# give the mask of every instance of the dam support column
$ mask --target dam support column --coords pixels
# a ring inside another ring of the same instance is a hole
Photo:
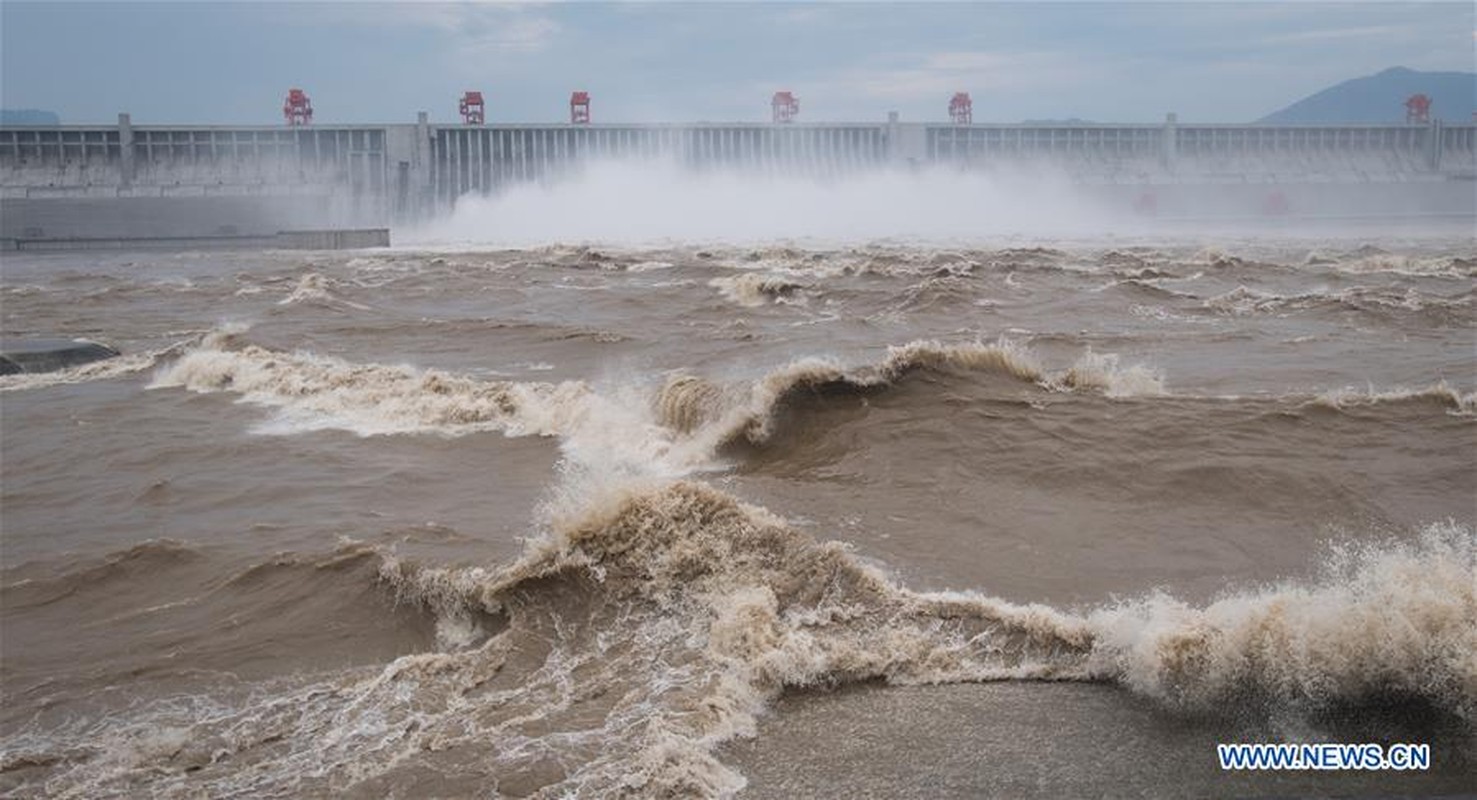
[[[889,112],[886,128],[885,159],[889,165],[898,166],[921,167],[926,160],[927,140],[926,126],[921,123],[900,123],[897,112]]]
[[[423,174],[425,162],[420,151],[420,127],[414,124],[385,125],[384,154],[385,184],[382,190],[382,203],[387,206],[391,221],[397,224],[414,222],[424,216],[423,205]]]
[[[437,199],[435,195],[436,183],[433,172],[437,167],[433,159],[428,113],[420,110],[417,114],[415,133],[414,154],[411,167],[413,177],[416,211],[416,217],[428,217],[435,215]]]
[[[1170,174],[1174,174],[1176,170],[1177,154],[1177,113],[1168,113],[1161,131],[1161,149],[1160,158],[1162,167]]]
[[[899,138],[900,134],[899,113],[895,111],[889,111],[886,129],[886,161],[890,164],[895,164],[902,160]]]
[[[131,117],[129,113],[119,113],[118,118],[119,144],[119,189],[128,189],[132,187],[135,176],[134,151],[133,135],[131,123]]]
[[[1427,166],[1432,173],[1439,172],[1441,167],[1443,151],[1443,135],[1442,124],[1439,119],[1432,119],[1428,126],[1427,133],[1427,151],[1426,156]]]

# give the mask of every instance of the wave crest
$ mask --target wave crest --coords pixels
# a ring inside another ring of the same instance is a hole
[[[657,393],[656,412],[662,423],[679,431],[692,432],[710,451],[743,440],[758,444],[772,436],[780,414],[802,397],[813,394],[866,394],[887,388],[912,373],[923,371],[994,372],[1031,385],[1042,380],[1044,373],[1025,350],[1010,342],[955,344],[921,341],[890,348],[879,363],[849,369],[832,360],[814,357],[800,359],[767,374],[755,382],[730,391],[702,379],[682,373],[674,377]]]
[[[1353,311],[1377,314],[1407,313],[1423,315],[1439,325],[1469,321],[1473,307],[1472,292],[1450,297],[1420,292],[1412,288],[1354,286],[1335,293],[1314,292],[1294,295],[1282,295],[1260,292],[1243,286],[1203,300],[1202,306],[1211,311],[1236,316],[1276,313],[1287,311],[1316,311],[1320,310]]]
[[[805,284],[782,276],[753,273],[744,273],[738,275],[713,278],[709,282],[709,286],[717,288],[724,297],[744,307],[760,307],[769,302],[791,304],[803,303],[806,298],[802,292],[809,287]]]
[[[817,542],[769,512],[699,483],[616,486],[556,514],[548,538],[533,544],[523,560],[494,576],[476,571],[429,581],[440,601],[454,584],[481,608],[546,607],[552,581],[579,580],[622,608],[621,618],[641,641],[662,641],[678,650],[662,655],[662,663],[682,664],[688,685],[702,688],[673,706],[662,705],[626,756],[593,762],[571,778],[583,787],[596,787],[636,776],[638,786],[703,786],[702,795],[723,795],[743,780],[712,757],[716,743],[755,733],[755,717],[785,689],[878,680],[898,685],[1014,680],[1070,680],[1117,683],[1175,708],[1209,712],[1250,696],[1266,701],[1260,708],[1314,711],[1394,698],[1416,698],[1470,721],[1477,710],[1477,595],[1477,540],[1470,529],[1452,524],[1429,527],[1413,543],[1336,547],[1318,579],[1233,595],[1199,609],[1162,593],[1076,615],[1041,605],[1018,605],[974,592],[916,592],[903,587],[835,542]],[[643,628],[674,626],[663,637]]]
[[[411,367],[355,364],[336,358],[303,352],[285,353],[240,343],[234,331],[213,334],[160,372],[150,388],[178,387],[201,393],[229,391],[241,394],[245,401],[276,407],[288,412],[291,429],[344,428],[364,436],[425,431],[453,435],[492,430],[514,435],[551,435],[563,429],[589,390],[582,382],[548,383],[485,382],[434,370],[418,370]]]
[[[1162,594],[1078,615],[1041,605],[1019,605],[974,592],[914,592],[835,542],[818,542],[770,512],[700,483],[610,482],[551,511],[547,532],[507,567],[427,568],[380,550],[379,577],[402,600],[434,609],[447,651],[403,656],[379,670],[349,674],[208,712],[166,703],[145,720],[105,722],[86,760],[32,742],[13,750],[5,763],[66,764],[50,785],[92,795],[139,782],[216,794],[326,794],[373,788],[400,763],[399,754],[465,748],[495,767],[500,790],[547,797],[733,796],[745,779],[716,756],[719,743],[757,732],[757,718],[786,689],[877,681],[906,685],[1011,680],[1067,680],[1116,683],[1177,709],[1215,710],[1252,696],[1293,712],[1357,706],[1372,700],[1416,698],[1471,722],[1477,707],[1477,536],[1452,523],[1427,529],[1414,543],[1337,548],[1319,579],[1233,595],[1200,609]],[[181,759],[179,746],[141,752],[137,732],[169,729],[176,718],[189,739],[209,743],[233,763],[268,755],[249,770],[210,768],[183,782],[192,765],[222,763],[216,752]],[[476,630],[492,614],[495,630]],[[289,739],[266,753],[261,745]]]
[[[1449,523],[1426,528],[1415,542],[1335,549],[1320,578],[1309,585],[1288,584],[1259,592],[1238,594],[1198,610],[1163,594],[1094,613],[1089,619],[1097,638],[1094,657],[1102,671],[1134,690],[1177,706],[1206,711],[1226,702],[1258,698],[1272,705],[1309,710],[1390,698],[1418,698],[1472,722],[1477,711],[1477,641],[1477,539],[1469,529]]]
[[[1162,372],[1140,364],[1124,366],[1118,354],[1099,354],[1089,349],[1057,380],[1061,385],[1072,389],[1101,391],[1105,396],[1113,397],[1157,396],[1165,394],[1164,379]]]
[[[1364,390],[1348,388],[1325,392],[1308,401],[1305,405],[1343,411],[1359,408],[1409,404],[1433,404],[1447,409],[1448,413],[1459,416],[1469,416],[1477,414],[1477,391],[1463,392],[1443,381],[1421,388],[1399,388],[1380,391],[1371,387]]]
[[[998,376],[1022,388],[1040,391],[1090,391],[1114,398],[1164,395],[1163,375],[1143,365],[1124,366],[1117,355],[1086,352],[1072,368],[1058,374],[1049,373],[1026,348],[1008,339],[991,343],[975,342],[951,344],[925,340],[889,347],[881,361],[857,367],[845,367],[835,360],[813,357],[800,359],[769,373],[754,382],[728,388],[686,373],[675,374],[657,393],[654,404],[657,421],[673,430],[693,436],[709,453],[738,442],[762,444],[772,436],[783,414],[805,397],[830,394],[865,395],[892,388],[916,373],[987,375]]]

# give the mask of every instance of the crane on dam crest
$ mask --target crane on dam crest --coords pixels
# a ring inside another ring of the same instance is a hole
[[[789,91],[779,91],[774,94],[772,100],[772,119],[774,123],[792,123],[799,113],[799,100]]]
[[[464,125],[480,125],[485,124],[485,106],[481,91],[469,91],[465,92],[459,103],[459,109]]]
[[[957,125],[965,125],[972,124],[972,101],[969,92],[955,92],[949,104],[949,115],[952,122]]]
[[[574,91],[571,96],[570,103],[570,118],[571,124],[589,124],[591,120],[591,99],[588,91]]]
[[[308,95],[301,88],[290,88],[284,102],[283,113],[287,126],[303,126],[311,124],[313,116],[313,109]]]
[[[1426,124],[1430,122],[1430,112],[1432,104],[1431,98],[1422,92],[1411,96],[1405,101],[1406,115],[1406,122],[1413,124]]]

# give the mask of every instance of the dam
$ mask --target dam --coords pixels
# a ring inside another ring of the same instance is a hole
[[[431,124],[423,111],[415,123],[287,126],[135,125],[125,112],[114,125],[0,126],[0,238],[22,242],[71,237],[271,236],[286,229],[403,226],[449,211],[463,196],[494,194],[519,184],[557,180],[591,159],[666,159],[693,170],[733,170],[834,181],[865,170],[938,168],[1055,175],[1128,210],[1165,216],[1299,214],[1472,216],[1477,210],[1477,122],[1337,125],[1196,124],[1179,122],[1174,115],[1152,124],[1007,124],[903,122],[894,113],[884,122],[842,123],[535,124]]]

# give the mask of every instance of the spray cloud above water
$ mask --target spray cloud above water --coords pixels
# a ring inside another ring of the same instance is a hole
[[[412,246],[471,245],[527,246],[563,242],[594,241],[632,245],[698,241],[724,243],[788,240],[847,242],[887,239],[965,240],[1016,235],[1095,235],[1110,231],[1118,217],[1059,175],[1021,172],[965,172],[948,168],[896,169],[827,179],[730,171],[691,171],[672,161],[603,161],[586,164],[576,173],[547,182],[518,184],[499,194],[462,196],[451,215],[407,232],[396,239]]]

